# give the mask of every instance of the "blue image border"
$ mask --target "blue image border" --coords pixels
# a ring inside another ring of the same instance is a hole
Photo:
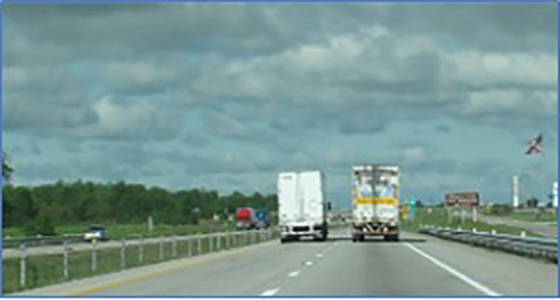
[[[250,4],[334,4],[454,4],[556,4],[557,16],[557,34],[560,34],[560,15],[558,8],[560,0],[493,0],[489,1],[481,0],[460,1],[450,0],[394,0],[390,1],[360,0],[345,1],[341,0],[268,0],[264,1],[252,0],[216,0],[212,1],[194,0],[190,1],[184,0],[121,0],[117,1],[103,0],[88,0],[84,1],[74,0],[51,0],[47,1],[35,0],[0,0],[0,65],[2,69],[0,76],[0,122],[2,129],[2,136],[0,136],[0,148],[4,149],[3,137],[4,121],[4,37],[4,5],[55,4],[178,4],[186,3],[209,4],[230,4],[239,3]],[[528,297],[535,298],[559,298],[560,292],[560,284],[557,284],[558,294],[553,296],[528,295],[524,296],[506,295],[495,297],[483,295],[463,296],[433,296],[411,295],[327,295],[305,296],[286,296],[276,295],[272,298],[423,298],[524,298]],[[222,295],[216,296],[194,295],[183,295],[179,296],[169,295],[100,295],[93,298],[213,298],[262,298],[262,296],[250,295]],[[4,276],[3,258],[1,268],[0,298],[92,298],[92,296],[63,296],[41,295],[7,295],[3,294]],[[560,85],[560,81],[558,77],[560,50],[557,38],[557,84]],[[0,211],[3,211],[3,193],[0,193]],[[0,235],[0,246],[3,251],[3,235]],[[0,214],[0,225],[3,229],[3,214]],[[0,176],[0,186],[4,186],[3,176]],[[557,99],[560,99],[560,92],[557,85]],[[557,166],[557,173],[560,168],[560,161]],[[560,221],[560,215],[557,213],[557,221]],[[560,110],[557,105],[557,114]],[[556,124],[560,127],[560,121]],[[560,231],[558,225],[556,231]],[[557,276],[560,278],[560,271]]]

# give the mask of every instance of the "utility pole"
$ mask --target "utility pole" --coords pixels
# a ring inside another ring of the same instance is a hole
[[[519,204],[519,196],[518,191],[519,193],[518,186],[518,178],[519,177],[515,176],[513,178],[513,208],[516,209],[518,208]]]

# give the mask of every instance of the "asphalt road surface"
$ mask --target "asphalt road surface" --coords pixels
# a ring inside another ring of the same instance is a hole
[[[558,239],[558,226],[551,226],[545,223],[540,223],[517,220],[509,218],[501,218],[493,216],[481,216],[480,219],[484,222],[490,224],[501,224],[516,227],[523,228],[527,230],[531,231],[544,237]]]
[[[200,258],[191,259],[173,267],[148,270],[142,274],[112,275],[110,283],[90,280],[39,289],[24,294],[61,295],[70,294],[113,295],[233,295],[237,296],[252,295],[302,295],[409,296],[508,295],[558,295],[557,266],[553,264],[447,241],[428,236],[413,234],[403,234],[401,242],[385,242],[378,239],[367,240],[362,243],[353,243],[347,230],[339,230],[326,242],[315,242],[307,241],[282,244],[276,241],[248,247],[244,250],[235,250]]]

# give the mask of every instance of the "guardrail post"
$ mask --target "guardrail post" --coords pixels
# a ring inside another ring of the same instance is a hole
[[[139,260],[140,264],[142,264],[144,260],[144,256],[143,254],[144,248],[143,241],[143,237],[144,236],[140,235],[139,246]]]
[[[173,235],[172,238],[172,255],[173,257],[177,257],[177,239],[175,235]]]
[[[521,231],[520,236],[522,237],[526,237],[526,232],[525,231]]]
[[[231,244],[230,241],[231,236],[231,232],[228,230],[226,233],[226,249],[230,249]]]
[[[494,235],[496,235],[496,230],[492,229],[494,230],[491,230],[491,234]]]
[[[197,255],[200,255],[202,251],[202,239],[200,235],[200,233],[198,233],[197,236]]]
[[[217,244],[216,247],[216,251],[220,251],[221,249],[221,242],[222,236],[220,233],[216,235]]]
[[[123,271],[126,267],[126,243],[124,238],[122,238],[121,241],[121,268]]]
[[[188,245],[188,257],[192,257],[193,251],[192,253],[193,243],[193,238],[189,237],[187,241]]]
[[[91,262],[91,270],[92,272],[96,272],[97,270],[97,257],[96,248],[97,240],[94,239],[92,242]]]
[[[160,236],[159,241],[159,252],[160,260],[164,260],[164,252],[163,254],[164,247],[163,240],[163,236]]]
[[[64,279],[68,279],[69,275],[68,268],[68,241],[65,239],[63,242],[63,275]]]
[[[213,250],[213,239],[212,239],[213,237],[211,233],[208,237],[209,248],[209,252],[212,252]]]
[[[26,282],[26,244],[24,243],[22,243],[20,247],[21,247],[21,252],[20,271],[20,287],[25,288]]]

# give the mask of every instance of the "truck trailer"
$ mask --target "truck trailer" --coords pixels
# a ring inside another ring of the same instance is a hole
[[[352,238],[354,242],[364,240],[366,236],[383,236],[386,241],[398,241],[399,237],[399,168],[394,166],[364,165],[366,166],[354,166],[352,169],[352,232]]]
[[[281,232],[281,243],[293,240],[298,240],[302,237],[311,237],[317,240],[326,241],[328,234],[327,210],[330,210],[330,204],[325,201],[324,194],[324,174],[320,171],[309,171],[305,172],[300,172],[280,173],[278,180],[278,192],[279,224]]]

